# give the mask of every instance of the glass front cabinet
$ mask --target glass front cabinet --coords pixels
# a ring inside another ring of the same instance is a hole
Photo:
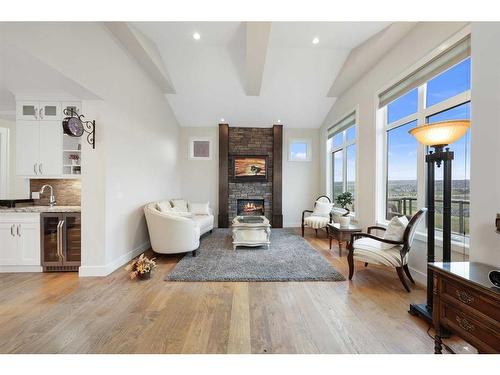
[[[61,271],[77,271],[81,263],[81,220],[80,213],[43,213],[41,216],[41,248],[42,264],[44,272]]]

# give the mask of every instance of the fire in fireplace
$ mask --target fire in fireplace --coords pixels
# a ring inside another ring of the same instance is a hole
[[[255,216],[259,216],[264,215],[264,199],[237,199],[237,216],[248,216],[250,215]]]

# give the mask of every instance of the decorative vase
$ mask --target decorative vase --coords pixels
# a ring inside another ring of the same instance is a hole
[[[151,271],[144,273],[138,273],[138,278],[141,280],[145,280],[150,279],[151,273]]]
[[[340,223],[340,227],[348,227],[350,223],[350,217],[348,216],[341,216],[339,219]]]

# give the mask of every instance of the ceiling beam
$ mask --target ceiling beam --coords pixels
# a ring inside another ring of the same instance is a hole
[[[271,28],[271,22],[246,22],[246,88],[246,94],[249,96],[259,96],[261,89],[264,71]]]
[[[119,43],[139,64],[144,71],[148,74],[155,84],[159,86],[163,93],[174,94],[176,93],[174,86],[163,63],[160,53],[155,43],[134,27],[125,22],[105,22],[104,24]]]
[[[353,85],[382,59],[387,53],[391,49],[412,29],[416,26],[417,22],[395,22],[370,38],[352,50],[348,56],[334,82],[328,92],[327,97],[338,97]]]

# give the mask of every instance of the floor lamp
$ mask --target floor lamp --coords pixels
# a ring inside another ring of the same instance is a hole
[[[432,264],[435,260],[435,166],[439,167],[443,166],[443,238],[442,240],[443,256],[442,262],[451,262],[451,203],[452,161],[454,157],[454,153],[446,146],[456,141],[464,135],[470,126],[470,121],[466,120],[453,120],[434,123],[416,127],[409,131],[420,143],[433,148],[426,156],[427,172],[427,262]],[[432,322],[433,286],[433,277],[432,272],[428,267],[427,272],[427,302],[424,304],[410,304],[410,314],[418,316],[430,323]]]

